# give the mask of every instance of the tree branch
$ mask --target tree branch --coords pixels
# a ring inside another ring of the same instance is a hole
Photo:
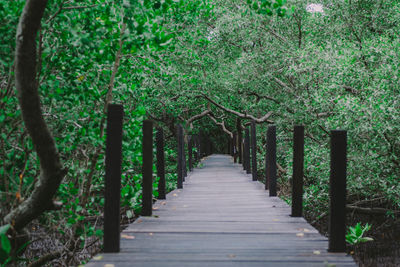
[[[16,231],[22,230],[29,222],[36,218],[46,210],[51,205],[52,199],[67,171],[63,166],[53,138],[48,128],[43,116],[39,94],[36,72],[37,59],[36,38],[47,3],[47,0],[27,0],[19,21],[16,38],[15,67],[15,83],[18,94],[18,98],[22,113],[22,117],[40,161],[41,175],[31,195],[22,203],[8,214],[4,219],[5,223],[10,223]]]
[[[269,112],[262,117],[261,118],[257,118],[252,115],[248,114],[241,113],[234,110],[228,108],[216,102],[207,96],[203,94],[200,96],[204,98],[208,101],[215,106],[227,112],[235,115],[241,118],[245,119],[249,119],[253,120],[257,123],[262,123],[266,122],[269,123],[273,123],[273,121],[268,119],[270,118],[273,113],[272,111]]]
[[[224,121],[220,122],[217,121],[212,113],[209,113],[208,116],[214,123],[220,126],[221,126],[222,130],[226,133],[232,138],[233,138],[233,133],[226,128]]]
[[[187,120],[186,123],[189,124],[190,124],[196,120],[197,120],[209,114],[210,113],[212,112],[210,110],[206,110],[201,113],[196,115],[195,115]]]

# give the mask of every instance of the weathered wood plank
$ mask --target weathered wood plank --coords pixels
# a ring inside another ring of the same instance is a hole
[[[291,209],[284,201],[276,197],[269,197],[262,183],[252,181],[251,175],[246,175],[238,164],[234,164],[229,156],[213,155],[202,161],[205,167],[191,172],[184,183],[184,189],[177,189],[167,195],[166,200],[160,200],[153,204],[153,216],[139,218],[125,229],[121,238],[121,253],[98,254],[87,266],[175,266],[209,266],[228,267],[244,266],[248,267],[257,266],[326,266],[330,264],[337,266],[356,266],[352,258],[342,253],[328,253],[328,239],[321,235],[301,217],[290,217]]]

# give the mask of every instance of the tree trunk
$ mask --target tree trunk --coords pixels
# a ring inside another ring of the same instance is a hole
[[[45,211],[54,207],[52,200],[66,172],[61,163],[59,155],[56,148],[54,140],[47,126],[42,113],[40,99],[38,91],[38,82],[36,76],[37,57],[36,44],[36,37],[41,24],[42,17],[47,4],[47,0],[27,0],[19,21],[16,38],[15,67],[15,82],[20,106],[24,123],[32,140],[40,162],[41,171],[41,175],[30,197],[9,213],[4,219],[6,223],[10,223],[16,231],[20,231],[31,221],[36,218]]]

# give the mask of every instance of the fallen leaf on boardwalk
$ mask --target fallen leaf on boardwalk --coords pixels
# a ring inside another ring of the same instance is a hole
[[[162,204],[160,205],[166,205],[166,202],[164,201],[160,203]]]
[[[150,236],[153,236],[153,233],[149,233]]]
[[[316,250],[312,252],[314,253],[312,254],[319,255],[322,253],[320,251]]]
[[[128,239],[135,239],[135,236],[128,235],[124,234],[121,234],[121,238]]]
[[[304,231],[305,232],[310,232],[310,230],[305,228]]]
[[[176,197],[178,195],[174,193],[173,196]]]
[[[104,267],[115,267],[115,265],[113,264],[105,264]]]
[[[140,223],[143,221],[140,219],[139,219],[135,222]]]
[[[93,257],[94,260],[100,260],[104,257],[100,255],[98,256]]]
[[[297,233],[296,236],[300,237],[304,237],[304,233]]]
[[[235,258],[237,256],[234,254],[229,254],[228,257],[231,258]]]
[[[160,208],[158,207],[153,207],[152,209],[154,210],[158,210]]]

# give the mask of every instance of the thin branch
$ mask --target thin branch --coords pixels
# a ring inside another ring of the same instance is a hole
[[[221,126],[222,130],[226,133],[232,138],[233,138],[233,133],[226,128],[224,121],[220,122],[217,121],[212,113],[209,113],[208,116],[213,122],[220,126]]]
[[[196,115],[195,115],[187,120],[186,123],[189,124],[190,124],[196,120],[197,120],[209,114],[210,113],[212,112],[210,110],[206,110],[201,113]]]
[[[275,77],[273,78],[275,82],[282,86],[282,87],[290,90],[291,88],[285,83],[281,80]]]
[[[273,121],[268,119],[270,118],[273,113],[272,111],[269,112],[262,117],[261,118],[257,118],[252,115],[238,112],[234,110],[228,108],[216,102],[207,96],[203,94],[200,96],[204,98],[208,101],[215,106],[227,112],[235,115],[241,118],[245,119],[249,119],[253,120],[257,123],[262,123],[266,122],[269,123],[273,123]]]
[[[66,0],[65,0],[61,2],[59,7],[57,11],[46,21],[46,25],[47,24],[53,20],[59,14],[64,10],[75,10],[89,8],[98,6],[96,5],[98,4],[86,6],[72,6],[64,7],[63,5],[65,4]]]
[[[94,7],[99,6],[96,4],[92,5],[86,6],[71,6],[61,8],[64,10],[81,9],[82,9]]]
[[[270,29],[267,29],[268,32],[271,33],[271,34],[282,42],[284,43],[288,43],[287,39],[281,36],[277,33],[274,31]]]

